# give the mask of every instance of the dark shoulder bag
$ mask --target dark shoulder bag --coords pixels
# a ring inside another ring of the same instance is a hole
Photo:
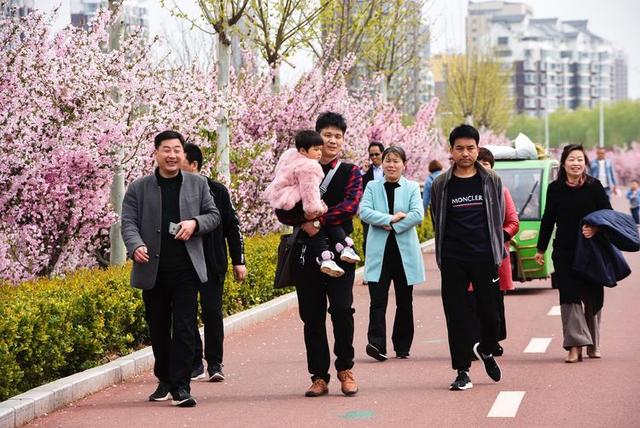
[[[277,262],[274,280],[274,288],[278,289],[293,286],[295,286],[291,269],[292,257],[292,250],[299,233],[300,229],[299,227],[295,227],[292,234],[285,235],[281,235],[278,250]]]

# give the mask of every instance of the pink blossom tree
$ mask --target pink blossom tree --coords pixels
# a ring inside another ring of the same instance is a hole
[[[107,40],[108,14],[100,14],[89,31],[71,27],[51,35],[48,17],[32,12],[26,18],[3,18],[0,23],[0,44],[3,54],[0,60],[0,120],[3,143],[0,148],[4,161],[0,166],[0,278],[20,280],[96,263],[95,252],[105,248],[106,242],[94,239],[115,220],[109,202],[109,187],[115,163],[124,162],[128,181],[150,170],[151,137],[160,130],[170,127],[183,130],[192,140],[207,143],[198,131],[203,127],[215,125],[216,102],[215,89],[210,76],[204,76],[197,70],[177,71],[153,65],[149,57],[149,45],[136,36],[126,39],[118,50],[107,52],[102,48]],[[120,95],[116,101],[111,93],[116,87]],[[120,147],[123,158],[116,156]]]
[[[89,31],[71,27],[51,35],[47,17],[34,13],[24,18],[4,18],[0,19],[0,106],[0,127],[2,135],[0,174],[0,280],[19,281],[41,275],[49,275],[84,266],[92,266],[104,259],[109,226],[116,220],[108,196],[115,169],[121,164],[128,182],[152,171],[152,136],[165,129],[176,129],[211,154],[210,170],[216,163],[217,119],[221,110],[228,111],[231,134],[231,192],[246,233],[263,233],[276,228],[275,216],[261,197],[281,153],[292,144],[296,130],[313,127],[318,113],[329,110],[342,113],[348,121],[343,157],[362,166],[369,141],[374,138],[405,147],[409,156],[409,177],[422,180],[426,174],[426,161],[443,154],[433,127],[437,99],[422,107],[411,125],[405,126],[398,111],[379,100],[376,82],[364,82],[360,91],[349,92],[344,78],[354,62],[353,56],[335,62],[321,61],[296,84],[282,87],[279,93],[271,91],[271,74],[249,69],[232,78],[227,97],[217,91],[216,72],[205,72],[195,67],[178,69],[150,60],[150,44],[134,35],[125,39],[117,49],[107,51],[109,14],[100,14]]]

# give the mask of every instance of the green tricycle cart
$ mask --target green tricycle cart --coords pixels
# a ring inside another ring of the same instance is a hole
[[[523,282],[535,279],[544,279],[549,277],[553,271],[553,265],[550,248],[545,254],[545,263],[541,266],[536,263],[534,259],[542,215],[544,211],[547,189],[550,182],[556,179],[559,163],[554,159],[539,159],[537,160],[496,160],[494,168],[501,178],[504,186],[508,188],[515,204],[520,222],[519,232],[511,241],[510,249],[513,280]]]

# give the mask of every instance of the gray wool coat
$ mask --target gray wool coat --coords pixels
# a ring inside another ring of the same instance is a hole
[[[122,210],[122,236],[130,258],[138,247],[146,245],[149,256],[149,262],[141,264],[134,261],[131,273],[131,286],[142,289],[152,289],[155,284],[158,270],[161,241],[162,200],[161,189],[155,174],[137,179],[129,185],[125,194]],[[208,281],[204,254],[202,236],[214,230],[220,224],[220,215],[212,197],[206,180],[203,176],[182,171],[183,179],[179,195],[180,217],[181,221],[195,219],[199,225],[195,234],[185,243],[186,249],[201,282]]]

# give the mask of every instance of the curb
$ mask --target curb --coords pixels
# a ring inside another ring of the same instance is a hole
[[[23,425],[38,417],[52,412],[82,398],[113,385],[140,375],[153,368],[154,359],[151,347],[147,347],[103,365],[95,367],[35,388],[20,394],[0,403],[0,428],[15,428]],[[224,319],[225,336],[240,332],[258,323],[283,313],[297,307],[297,297],[294,291],[252,308],[230,316]],[[427,248],[433,245],[433,238],[421,244],[422,251],[427,253]],[[363,274],[365,268],[361,267],[356,270],[356,276]]]

